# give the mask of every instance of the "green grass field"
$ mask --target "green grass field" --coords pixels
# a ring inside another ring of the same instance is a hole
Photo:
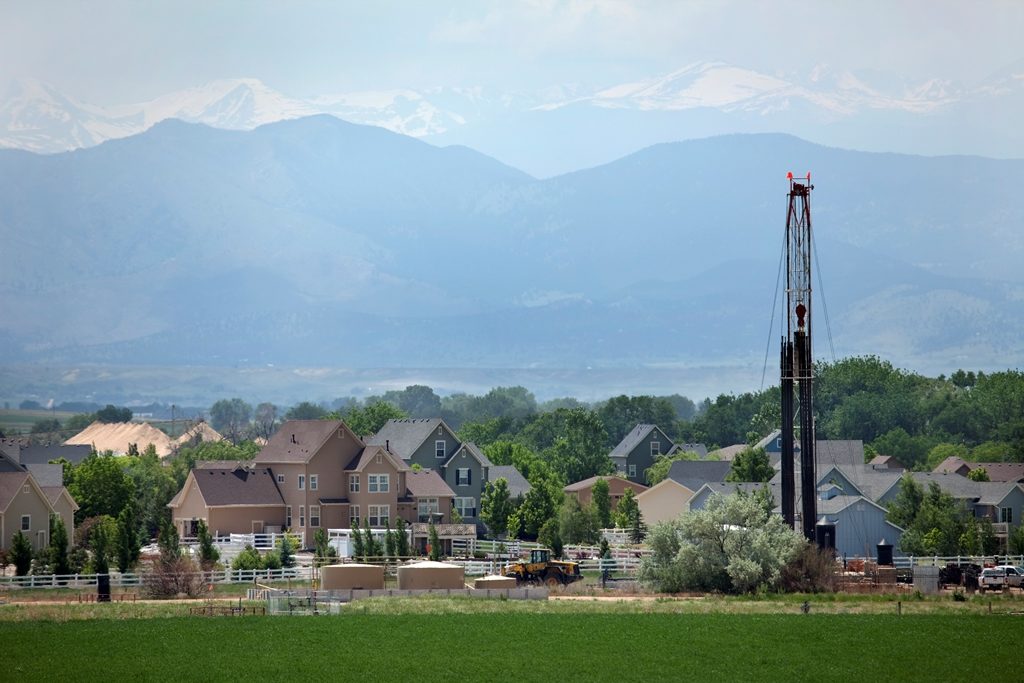
[[[34,423],[41,420],[56,419],[63,425],[66,420],[74,415],[74,413],[57,411],[41,410],[34,410],[0,409],[0,430],[12,434],[28,434]]]
[[[881,614],[699,614],[594,612],[567,610],[557,612],[377,613],[356,608],[341,616],[100,619],[81,621],[11,621],[0,624],[4,644],[3,669],[10,680],[292,680],[304,678],[352,680],[507,680],[511,681],[594,680],[896,680],[901,681],[1020,680],[1024,631],[1019,616],[976,614],[885,615]]]

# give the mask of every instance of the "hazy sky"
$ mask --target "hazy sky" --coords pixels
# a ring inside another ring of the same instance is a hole
[[[603,0],[545,1],[384,2],[124,1],[57,2],[0,0],[0,82],[16,77],[36,77],[86,101],[107,104],[137,101],[218,78],[255,77],[292,96],[366,89],[480,85],[501,90],[534,90],[565,83],[605,85],[668,72],[695,61],[715,59],[770,73],[804,75],[821,62],[841,70],[882,70],[919,80],[936,77],[971,83],[1024,58],[1024,1],[771,1],[675,2]]]

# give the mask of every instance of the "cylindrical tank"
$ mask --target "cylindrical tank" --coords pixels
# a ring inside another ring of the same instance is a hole
[[[495,575],[485,576],[486,577],[477,578],[474,582],[474,589],[503,589],[516,588],[517,584],[515,577]]]
[[[426,561],[398,567],[398,588],[405,590],[440,589],[461,589],[465,587],[464,568],[458,565],[429,561]]]
[[[880,566],[889,566],[893,565],[893,544],[887,543],[885,539],[882,539],[877,545],[877,564]]]
[[[323,566],[320,570],[321,578],[321,589],[326,590],[373,589],[384,589],[384,567],[380,565],[374,565],[353,563]]]
[[[97,576],[97,602],[111,602],[110,574],[101,574]]]

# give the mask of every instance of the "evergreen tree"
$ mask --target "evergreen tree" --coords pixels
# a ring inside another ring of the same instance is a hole
[[[327,532],[322,528],[318,528],[314,536],[315,558],[320,566],[324,564],[337,557],[337,551],[330,545]]]
[[[563,550],[563,543],[559,531],[559,525],[557,519],[551,519],[543,524],[538,535],[538,542],[551,550],[553,557],[560,558]]]
[[[180,540],[176,527],[169,521],[164,518],[161,523],[158,535],[158,545],[160,553],[160,559],[164,562],[175,560],[181,557]]]
[[[429,559],[433,561],[437,561],[441,560],[442,556],[441,542],[436,528],[432,520],[429,525],[428,536],[430,548],[429,551]]]
[[[292,540],[289,534],[286,533],[282,535],[277,544],[277,552],[280,562],[281,567],[290,568],[295,565],[294,549]]]
[[[646,528],[643,522],[642,514],[638,506],[637,506],[630,516],[629,533],[630,541],[635,544],[639,544],[643,542],[644,537],[646,534]]]
[[[209,571],[218,560],[220,556],[218,550],[215,546],[207,525],[204,520],[199,520],[197,527],[197,535],[200,566],[205,571]]]
[[[410,555],[409,540],[404,520],[400,517],[396,518],[395,541],[395,549],[397,557],[406,557]]]
[[[395,557],[395,541],[389,520],[386,525],[385,540],[385,556],[390,557]]]
[[[368,517],[364,518],[363,539],[364,554],[368,557],[379,557],[381,554],[378,542],[376,540],[369,525]]]
[[[27,537],[19,530],[13,537],[9,557],[10,562],[15,566],[15,576],[27,576],[31,568],[32,558],[32,552],[31,545]]]
[[[105,525],[99,524],[94,527],[92,534],[93,566],[93,572],[96,574],[109,574],[108,556],[109,550],[109,540]]]
[[[351,548],[351,556],[354,558],[362,558],[366,553],[363,542],[362,534],[358,526],[353,525],[351,529],[350,535],[352,547]]]
[[[55,515],[51,518],[50,531],[50,564],[52,569],[52,573],[59,575],[72,574],[69,560],[68,549],[68,542],[66,528],[63,521],[59,515]]]
[[[600,528],[607,528],[611,527],[611,509],[610,488],[606,479],[600,478],[595,483],[592,488],[592,503],[597,516]]]
[[[129,501],[117,516],[117,536],[115,549],[119,573],[126,573],[138,560],[140,552],[140,541],[138,531],[138,523],[134,501]]]
[[[627,488],[624,493],[617,506],[614,517],[616,527],[621,528],[630,528],[634,512],[638,511],[638,506],[633,489]]]

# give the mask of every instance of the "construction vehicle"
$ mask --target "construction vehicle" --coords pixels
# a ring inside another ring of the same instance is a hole
[[[518,585],[527,584],[537,585],[542,584],[549,588],[554,589],[583,579],[577,562],[550,560],[551,551],[547,549],[535,549],[530,552],[529,561],[523,560],[507,564],[502,570],[502,576],[515,576]]]

